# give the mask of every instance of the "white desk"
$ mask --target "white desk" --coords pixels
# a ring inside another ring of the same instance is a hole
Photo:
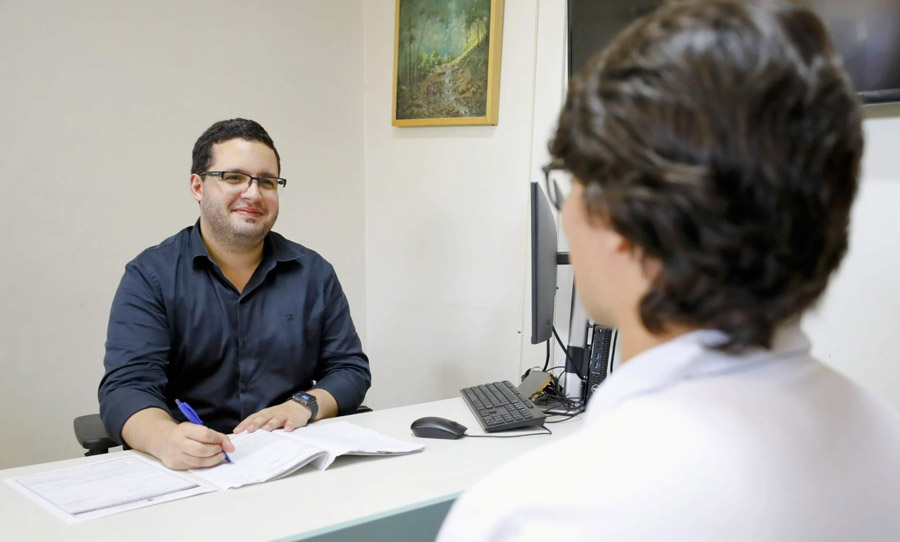
[[[111,539],[132,541],[217,540],[261,540],[352,539],[334,531],[365,528],[363,524],[394,515],[430,508],[434,517],[435,504],[450,502],[460,493],[509,459],[574,431],[580,426],[581,417],[549,426],[555,435],[504,439],[468,438],[457,440],[418,439],[409,430],[410,423],[421,416],[440,416],[458,421],[469,428],[469,434],[483,434],[478,423],[460,398],[371,412],[340,418],[394,437],[423,443],[426,447],[422,453],[396,457],[340,457],[323,473],[307,467],[284,479],[234,490],[220,491],[69,525],[58,519],[4,483],[0,483],[0,518],[4,540],[47,540],[94,541]],[[113,454],[0,470],[2,479],[79,465],[109,458]]]

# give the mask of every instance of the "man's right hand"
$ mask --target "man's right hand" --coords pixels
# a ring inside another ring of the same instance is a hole
[[[164,465],[172,469],[181,470],[213,466],[225,460],[223,451],[228,452],[234,452],[235,448],[226,435],[215,431],[204,426],[188,422],[184,422],[179,424],[172,426],[158,456]]]
[[[157,408],[149,408],[133,414],[126,422],[122,431],[123,439],[133,448],[150,454],[157,458],[166,466],[173,469],[180,470],[213,466],[224,461],[224,452],[232,452],[236,449],[227,436],[204,426],[188,422],[178,423],[166,412]]]

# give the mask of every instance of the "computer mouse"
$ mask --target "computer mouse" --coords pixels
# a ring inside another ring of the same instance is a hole
[[[449,419],[438,417],[424,417],[416,420],[410,426],[412,431],[415,436],[423,438],[454,439],[458,439],[465,435],[467,427]]]

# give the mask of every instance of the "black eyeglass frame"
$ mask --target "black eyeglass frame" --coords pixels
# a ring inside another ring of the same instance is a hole
[[[282,188],[286,187],[287,181],[286,179],[278,177],[272,177],[254,176],[238,171],[208,171],[197,174],[201,176],[211,176],[218,177],[225,181],[224,176],[228,174],[240,175],[248,178],[247,185],[248,189],[251,186],[253,181],[256,180],[259,187],[264,189],[260,183],[261,180],[268,180],[275,179],[276,183],[275,191],[279,186]]]
[[[544,165],[541,169],[544,175],[544,185],[550,202],[557,211],[561,211],[565,197],[556,179],[550,179],[550,173],[554,171],[565,171],[565,168],[558,164],[550,162],[552,163]]]

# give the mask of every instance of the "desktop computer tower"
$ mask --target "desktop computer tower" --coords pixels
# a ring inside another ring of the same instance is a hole
[[[586,384],[584,388],[584,401],[586,405],[591,396],[605,379],[610,372],[613,353],[613,339],[615,331],[613,328],[609,328],[597,325],[593,325],[593,329],[590,352],[586,374]]]

